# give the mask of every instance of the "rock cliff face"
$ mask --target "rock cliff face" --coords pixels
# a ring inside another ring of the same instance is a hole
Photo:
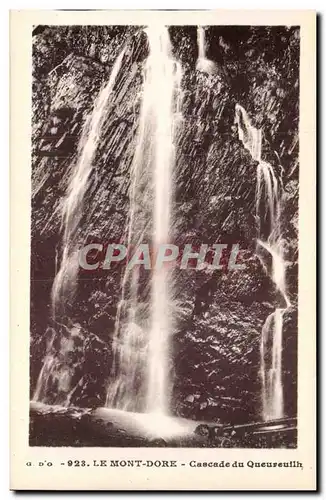
[[[289,417],[296,413],[297,314],[298,202],[299,30],[295,27],[209,27],[206,31],[207,58],[214,63],[214,70],[208,74],[195,69],[198,55],[196,27],[170,27],[174,56],[182,65],[182,123],[179,129],[176,147],[174,218],[174,240],[178,245],[208,243],[239,244],[246,269],[233,271],[179,270],[176,277],[177,319],[171,347],[171,368],[174,414],[195,419],[243,422],[259,419],[261,408],[260,383],[260,343],[262,327],[269,313],[281,305],[278,294],[255,253],[257,230],[255,215],[256,163],[239,139],[234,117],[236,102],[245,108],[254,126],[263,130],[263,158],[270,162],[284,190],[282,201],[282,230],[285,242],[288,290],[292,307],[285,312],[283,338],[283,378],[285,398],[285,412]],[[82,407],[104,406],[112,362],[112,337],[119,298],[122,266],[90,276],[80,271],[76,296],[66,304],[64,317],[53,318],[51,310],[51,287],[62,256],[61,206],[79,153],[78,144],[86,118],[90,113],[99,90],[108,80],[113,63],[122,49],[126,47],[122,67],[106,110],[106,115],[88,186],[77,237],[80,246],[88,242],[117,242],[123,238],[129,209],[130,168],[134,153],[142,93],[143,63],[148,53],[146,37],[140,27],[68,27],[40,26],[35,29],[33,39],[33,90],[31,290],[31,398],[34,393],[45,354],[50,345],[58,371],[68,370],[73,380],[70,403]],[[62,389],[58,381],[51,380],[43,401],[50,403],[59,402]],[[61,364],[60,354],[69,352],[69,363]]]

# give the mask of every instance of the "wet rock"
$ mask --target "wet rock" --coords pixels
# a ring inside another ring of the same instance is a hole
[[[94,332],[100,338],[106,339],[111,338],[113,334],[115,321],[115,317],[105,312],[99,312],[96,316],[91,319],[89,326],[92,332]]]

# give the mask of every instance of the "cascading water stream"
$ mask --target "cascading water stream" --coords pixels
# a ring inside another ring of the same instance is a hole
[[[82,216],[83,206],[83,200],[87,189],[89,176],[93,167],[93,162],[100,138],[100,134],[105,117],[106,108],[120,69],[125,51],[124,48],[113,65],[109,80],[99,94],[95,101],[93,110],[85,124],[79,145],[79,155],[77,164],[72,174],[70,182],[67,191],[67,195],[63,202],[62,213],[62,224],[64,229],[63,238],[63,253],[60,268],[53,283],[52,296],[53,310],[66,299],[66,294],[73,292],[76,286],[76,279],[78,272],[78,249],[76,245],[75,237],[78,226]]]
[[[205,29],[203,26],[197,26],[197,40],[198,52],[198,56],[196,64],[196,70],[204,72],[210,74],[215,72],[216,66],[214,62],[206,58],[206,52]]]
[[[257,253],[266,271],[271,277],[281,295],[284,302],[284,308],[278,308],[268,316],[262,329],[261,344],[261,365],[260,369],[262,386],[262,416],[265,421],[283,417],[284,413],[282,370],[283,314],[291,304],[286,292],[286,266],[283,253],[283,246],[280,217],[281,213],[281,190],[272,165],[261,158],[261,130],[256,129],[252,124],[244,108],[237,104],[235,111],[235,117],[238,128],[238,135],[244,146],[250,153],[253,159],[258,162],[257,171],[256,206],[256,214],[258,225]],[[270,272],[264,262],[263,256],[260,255],[261,249],[269,254],[272,260],[272,267]],[[269,225],[268,234],[264,236],[261,220],[265,220],[268,215]],[[265,212],[262,214],[261,206]]]
[[[62,210],[62,217],[63,239],[62,244],[63,252],[60,267],[54,279],[52,290],[52,310],[54,319],[58,310],[63,310],[66,302],[72,299],[76,288],[79,264],[78,257],[78,243],[76,239],[76,235],[83,210],[83,201],[88,185],[89,176],[93,167],[93,162],[100,138],[100,134],[106,114],[108,103],[120,69],[126,49],[123,49],[113,65],[108,83],[101,89],[95,101],[93,110],[84,125],[78,149],[79,154],[76,166],[73,171],[67,190],[67,195],[64,200]],[[73,348],[71,338],[61,338],[59,352],[59,361],[53,345],[56,335],[52,335],[47,346],[46,354],[33,397],[33,401],[43,401],[46,396],[49,380],[51,376],[56,378],[58,385],[58,392],[64,395],[59,399],[62,404],[67,404],[65,396],[70,389],[71,372],[64,362]]]
[[[156,114],[155,153],[155,158],[153,178],[155,189],[154,195],[153,242],[154,255],[156,255],[160,245],[171,242],[171,237],[173,182],[175,151],[173,141],[173,135],[175,127],[174,111],[179,113],[180,84],[180,68],[171,58],[171,46],[167,28],[165,28],[158,38],[152,28],[148,33],[150,44],[150,52],[148,63],[152,88],[157,90],[155,95],[163,82],[164,91],[154,105]],[[164,266],[160,268],[154,267],[152,273],[152,293],[151,322],[148,351],[148,369],[147,380],[148,384],[146,408],[148,412],[168,413],[169,407],[169,338],[173,329],[172,279],[171,271]],[[176,100],[177,104],[174,109],[174,97],[176,91],[179,91]],[[157,58],[160,51],[161,57]]]
[[[200,26],[198,26],[197,31],[197,37],[198,55],[198,59],[205,59],[206,57],[205,37],[205,31],[204,27]]]
[[[149,46],[149,55],[145,64],[143,94],[138,133],[131,174],[130,210],[127,237],[127,246],[137,246],[147,237],[152,243],[154,257],[159,245],[168,243],[171,239],[173,192],[174,145],[175,131],[180,118],[181,80],[181,69],[179,64],[172,59],[171,43],[167,26],[146,29]],[[172,270],[165,268],[157,269],[153,266],[150,277],[150,301],[149,305],[144,302],[139,291],[140,281],[139,268],[129,269],[127,265],[123,278],[121,299],[118,309],[113,342],[115,360],[107,396],[107,406],[130,411],[155,412],[163,415],[168,413],[170,388],[169,377],[169,340],[173,327],[173,287]]]

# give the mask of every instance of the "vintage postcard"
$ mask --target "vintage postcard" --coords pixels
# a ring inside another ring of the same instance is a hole
[[[315,196],[316,192],[315,141],[315,62],[316,14],[312,11],[11,11],[11,489],[22,490],[316,490]]]

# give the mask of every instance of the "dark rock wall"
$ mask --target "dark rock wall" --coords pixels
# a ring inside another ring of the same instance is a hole
[[[174,240],[178,245],[208,243],[239,243],[246,269],[237,271],[182,270],[176,273],[177,321],[171,344],[171,375],[174,383],[173,402],[175,413],[192,418],[240,422],[259,418],[260,406],[259,352],[262,324],[280,301],[255,254],[256,221],[255,215],[256,164],[239,140],[234,122],[234,109],[237,102],[246,109],[254,125],[263,129],[263,158],[271,163],[284,188],[282,224],[286,242],[287,278],[292,307],[285,315],[283,360],[286,412],[289,416],[296,413],[297,270],[299,59],[299,29],[295,27],[209,27],[206,32],[208,58],[215,63],[214,72],[209,75],[196,71],[197,48],[196,27],[170,27],[174,57],[182,63],[183,121],[178,130],[175,175],[176,180]],[[53,328],[59,340],[78,328],[78,348],[73,347],[70,365],[77,388],[72,397],[72,403],[82,406],[99,406],[105,404],[105,389],[112,361],[111,341],[119,293],[122,266],[90,276],[80,273],[76,297],[73,303],[67,303],[65,316],[57,323],[51,319],[51,288],[61,254],[61,230],[60,207],[78,155],[78,143],[84,122],[102,85],[107,82],[115,58],[126,45],[122,68],[110,100],[85,200],[78,238],[80,244],[93,241],[116,242],[123,238],[129,207],[129,172],[135,146],[142,89],[142,64],[148,52],[146,37],[140,27],[37,26],[33,37],[32,246],[31,277],[31,395],[34,391],[46,348],[48,328]],[[49,403],[58,399],[58,389],[53,385],[47,396]]]

